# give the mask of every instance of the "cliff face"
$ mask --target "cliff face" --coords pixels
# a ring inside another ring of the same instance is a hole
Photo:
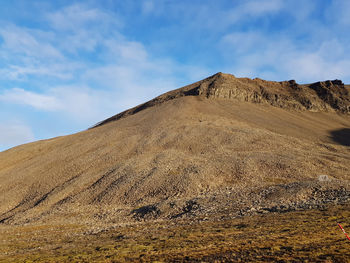
[[[257,78],[253,79],[245,78],[237,78],[230,74],[218,73],[210,77],[176,90],[171,91],[145,103],[116,115],[97,124],[97,126],[131,115],[145,109],[175,98],[186,96],[198,96],[210,99],[219,99],[234,100],[242,102],[269,104],[273,106],[289,110],[321,112],[337,112],[350,114],[350,87],[344,85],[341,80],[326,81],[300,85],[293,80],[280,82],[268,81]]]
[[[320,82],[304,85],[299,85],[293,80],[280,82],[266,81],[261,79],[235,78],[234,76],[225,74],[219,74],[214,77],[212,81],[208,81],[201,83],[199,90],[199,95],[203,94],[208,98],[214,98],[235,99],[240,101],[244,101],[256,103],[263,103],[286,109],[320,111],[330,112],[337,111],[344,113],[350,113],[350,98],[348,90],[340,80]]]
[[[329,80],[324,82],[318,82],[308,85],[308,87],[314,90],[327,107],[344,113],[350,113],[350,91],[349,87],[345,87],[344,83],[340,80],[336,80],[330,81]]]

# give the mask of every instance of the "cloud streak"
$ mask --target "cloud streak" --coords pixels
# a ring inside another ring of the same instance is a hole
[[[40,110],[47,110],[51,111],[53,110],[57,110],[61,108],[61,106],[59,102],[55,97],[47,95],[40,94],[33,92],[27,91],[23,89],[19,88],[14,88],[9,90],[5,90],[1,95],[0,93],[0,101],[6,102],[9,103],[13,103],[30,106]]]
[[[52,37],[50,34],[40,30],[32,30],[18,27],[14,25],[9,25],[4,28],[0,29],[0,35],[3,40],[2,49],[12,53],[12,55],[17,55],[21,54],[33,58],[56,59],[62,59],[63,56],[58,49],[57,49],[47,41]]]

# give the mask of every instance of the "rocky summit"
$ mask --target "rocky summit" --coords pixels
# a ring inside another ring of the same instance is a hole
[[[144,109],[179,97],[190,96],[198,96],[208,98],[217,98],[230,99],[240,101],[269,104],[278,107],[287,109],[333,112],[350,113],[350,86],[345,86],[341,80],[332,80],[303,85],[298,84],[293,80],[280,82],[268,81],[257,78],[253,79],[245,78],[237,78],[233,75],[220,72],[203,80],[173,91],[164,94],[152,100],[100,122],[96,126],[102,125],[110,121],[116,120],[138,112]]]

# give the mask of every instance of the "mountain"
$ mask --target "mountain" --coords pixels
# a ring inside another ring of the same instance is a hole
[[[327,203],[346,203],[350,198],[350,87],[337,80],[298,85],[294,80],[279,82],[234,77],[228,74],[218,73],[206,79],[164,94],[150,101],[111,117],[80,133],[22,145],[0,153],[0,222],[4,224],[20,224],[34,222],[92,222],[96,221],[119,222],[157,218],[173,219],[192,216],[201,217],[224,215],[233,216],[274,211],[285,211],[319,207]]]

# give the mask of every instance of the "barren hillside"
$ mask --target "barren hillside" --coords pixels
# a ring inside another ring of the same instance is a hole
[[[325,203],[341,203],[350,199],[350,88],[338,80],[299,85],[294,81],[274,82],[258,79],[236,78],[232,75],[219,73],[206,79],[160,96],[146,103],[121,113],[97,124],[94,128],[72,135],[22,145],[0,153],[0,223],[18,223],[54,220],[86,221],[103,220],[111,222],[152,218],[177,218],[187,216],[214,216],[219,211],[227,211],[227,215],[240,215],[266,211],[302,209],[320,206]]]

